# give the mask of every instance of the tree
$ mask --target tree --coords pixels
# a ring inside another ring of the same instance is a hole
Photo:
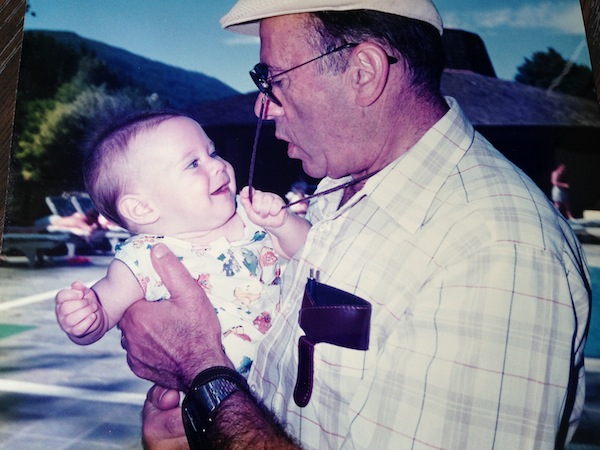
[[[517,74],[514,80],[520,83],[535,86],[544,89],[554,90],[565,94],[592,99],[596,99],[593,79],[593,75],[591,69],[583,65],[573,63],[566,60],[553,48],[548,48],[548,52],[535,52],[531,59],[525,57],[525,62],[517,68]]]
[[[126,85],[110,69],[104,62],[97,59],[89,52],[72,51],[53,39],[33,33],[27,41],[36,49],[23,54],[14,135],[11,163],[11,196],[7,213],[12,224],[28,224],[40,215],[33,205],[39,203],[39,196],[43,196],[58,190],[83,190],[81,171],[81,148],[87,131],[104,120],[105,116],[123,110],[147,108],[151,106],[160,107],[160,100],[150,101],[138,87]],[[45,54],[50,60],[40,61],[39,54]]]

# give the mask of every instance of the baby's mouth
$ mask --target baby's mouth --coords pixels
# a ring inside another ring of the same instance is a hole
[[[225,183],[211,194],[212,195],[218,195],[229,192],[229,183]]]

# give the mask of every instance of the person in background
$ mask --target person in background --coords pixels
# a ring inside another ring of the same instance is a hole
[[[309,201],[305,200],[308,196],[307,189],[308,191],[308,184],[303,180],[299,180],[301,181],[294,182],[285,196],[286,200],[290,203],[289,207],[291,211],[303,217],[306,213],[308,208]]]
[[[570,210],[569,193],[570,184],[565,181],[566,164],[560,163],[551,174],[551,182],[552,186],[551,197],[556,208],[570,220],[575,219]]]
[[[94,220],[90,220],[90,217],[77,211],[72,214],[67,216],[53,215],[43,217],[35,221],[35,226],[43,227],[50,232],[69,232],[78,236],[87,237],[91,236],[94,231],[98,228],[98,223]]]
[[[305,243],[294,255],[282,277],[282,311],[261,343],[247,383],[235,375],[234,366],[221,349],[219,325],[205,296],[164,246],[153,247],[153,261],[172,294],[172,302],[133,304],[120,323],[129,364],[136,374],[155,382],[143,411],[143,436],[149,448],[192,448],[421,449],[561,449],[574,433],[584,401],[584,349],[589,319],[590,285],[584,255],[573,231],[531,179],[499,153],[471,124],[453,98],[442,96],[439,85],[443,69],[442,20],[430,0],[279,0],[239,0],[221,21],[223,28],[260,37],[260,60],[251,73],[260,91],[255,108],[258,117],[275,121],[277,138],[288,142],[288,156],[301,160],[306,174],[322,180],[306,214],[312,225]],[[314,301],[315,285],[326,291],[325,304]],[[173,388],[186,392],[182,406]],[[164,324],[161,334],[152,323]]]

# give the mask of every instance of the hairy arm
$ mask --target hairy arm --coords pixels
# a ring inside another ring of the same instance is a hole
[[[217,410],[213,427],[209,430],[208,437],[211,443],[211,448],[219,450],[249,449],[278,450],[299,449],[300,445],[284,431],[283,427],[269,410],[247,394],[241,392],[237,392],[224,401]]]
[[[287,435],[272,413],[250,396],[242,392],[238,392],[233,394],[218,407],[213,424],[207,435],[211,449],[220,450],[248,449],[277,450],[299,449],[300,445]],[[146,449],[160,450],[187,449],[188,443],[183,425],[178,392],[155,385],[149,390],[143,410],[143,441]]]

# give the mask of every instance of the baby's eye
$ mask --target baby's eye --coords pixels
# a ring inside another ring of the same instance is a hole
[[[214,150],[209,156],[212,158],[218,158],[220,156],[218,150]]]
[[[194,169],[199,167],[199,163],[198,159],[194,159],[187,167],[187,168]]]

